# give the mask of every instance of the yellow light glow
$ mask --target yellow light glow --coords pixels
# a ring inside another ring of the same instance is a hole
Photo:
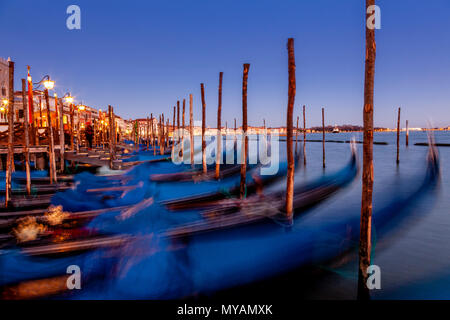
[[[3,105],[7,106],[9,104],[9,100],[7,99],[3,99],[2,102]]]
[[[53,89],[54,87],[55,82],[51,80],[47,80],[43,82],[45,88],[49,90]]]
[[[78,110],[84,111],[85,110],[85,106],[83,105],[79,105],[78,108]]]
[[[0,108],[0,112],[3,113],[4,113],[6,109],[4,108],[6,107],[2,106]]]
[[[65,102],[68,103],[73,103],[74,98],[73,97],[69,95],[70,96],[65,97]]]

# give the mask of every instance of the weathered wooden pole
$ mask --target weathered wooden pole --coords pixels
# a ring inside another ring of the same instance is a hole
[[[173,114],[172,131],[172,151],[173,149],[175,144],[174,141],[175,143],[176,127],[176,106],[174,106],[173,109]]]
[[[110,168],[113,169],[113,159],[114,161],[113,152],[113,122],[113,117],[112,113],[113,113],[111,105],[108,105],[108,114],[109,132],[109,153],[110,155],[109,160]]]
[[[397,148],[396,157],[396,163],[399,164],[399,148],[400,130],[400,117],[401,109],[399,106],[398,111],[397,128],[397,143],[396,150]]]
[[[359,256],[358,289],[358,299],[366,299],[370,298],[367,284],[368,275],[367,270],[370,265],[371,243],[372,209],[373,177],[373,112],[374,108],[373,104],[374,88],[375,59],[376,55],[375,32],[373,28],[369,28],[366,22],[365,26],[366,42],[365,69],[364,92],[364,104],[363,115],[364,129],[363,152],[362,194],[360,233]],[[375,5],[375,0],[366,0],[366,21],[370,18],[369,7]]]
[[[151,114],[150,119],[150,123],[151,129],[150,127],[151,133],[151,135],[152,147],[154,155],[156,155],[155,135],[154,128],[154,120],[152,112]]]
[[[49,145],[49,165],[50,183],[55,183],[57,182],[56,171],[56,164],[54,148],[54,141],[53,128],[52,124],[50,108],[49,97],[48,89],[46,88],[44,91],[45,100],[46,102],[47,124],[48,135]]]
[[[247,128],[247,91],[248,75],[250,64],[243,64],[243,72],[242,95],[242,102],[243,122],[242,126],[243,130],[243,136],[242,134],[243,144],[243,148],[241,145],[241,168],[240,172],[241,176],[240,183],[240,198],[242,199],[246,197],[246,167],[248,147]]]
[[[325,127],[324,112],[324,108],[322,108],[322,139],[323,163],[323,167],[324,169],[326,165],[325,158]]]
[[[169,136],[170,122],[169,118],[166,119],[165,136],[165,143],[167,149],[169,146]]]
[[[219,75],[218,99],[217,125],[217,144],[216,159],[215,178],[219,180],[220,174],[220,166],[222,155],[221,147],[222,147],[221,123],[221,119],[222,99],[222,90],[223,72],[220,72]]]
[[[33,92],[33,88],[32,79],[30,73],[30,66],[27,66],[28,73],[27,77],[28,93],[28,97],[29,117],[29,121],[31,124],[31,132],[33,144],[36,145],[38,144],[36,136],[36,126],[34,116],[34,109]]]
[[[65,156],[64,158],[65,152],[65,145],[64,126],[63,117],[64,111],[64,107],[62,99],[60,99],[60,104],[59,121],[60,125],[59,127],[60,133],[59,131],[60,141],[60,171],[64,173],[65,165]]]
[[[180,133],[179,135],[180,131],[180,103],[181,102],[177,101],[177,137],[179,142],[180,140]]]
[[[74,151],[74,108],[73,103],[70,103],[70,143],[71,151]]]
[[[80,131],[80,111],[78,105],[77,107],[77,131],[76,148],[76,152],[79,153],[79,149],[81,144]],[[109,122],[110,127],[111,126],[111,122]]]
[[[409,124],[407,119],[406,121],[406,146],[410,145],[409,144]]]
[[[203,173],[207,173],[206,156],[206,151],[205,132],[205,125],[206,117],[205,115],[206,111],[206,107],[204,89],[204,85],[205,84],[201,83],[201,89],[202,109],[202,163]]]
[[[58,97],[56,92],[54,95],[55,113],[55,132],[59,134],[59,120],[58,103]]]
[[[193,122],[193,98],[192,94],[189,95],[190,103],[190,157],[191,165],[193,168],[194,164],[194,134],[193,129],[194,131]]]
[[[297,156],[298,152],[298,138],[299,122],[299,116],[297,116],[297,123],[296,127],[295,140],[295,156]]]
[[[162,130],[161,134],[161,138],[160,153],[162,155],[164,154],[165,140],[165,127],[164,129],[165,124],[164,113],[162,113],[161,120],[161,130]]]
[[[42,107],[42,98],[43,97],[39,96],[39,107],[40,123],[40,127],[43,127],[43,122]]]
[[[184,98],[183,100],[182,113],[182,123],[181,140],[181,148],[180,155],[183,160],[184,158],[184,151],[183,153],[184,145],[184,138],[185,120],[185,106],[186,102]]]
[[[8,145],[7,164],[6,168],[5,195],[5,206],[9,205],[11,194],[11,183],[12,173],[14,170],[14,148],[13,144],[14,130],[14,61],[8,61],[9,78],[8,107]]]
[[[31,193],[31,186],[30,167],[29,144],[29,118],[30,114],[28,109],[27,111],[27,103],[26,84],[26,80],[22,78],[22,98],[24,114],[25,118],[24,125],[25,147],[24,154],[25,159],[26,175],[26,191],[29,196]]]
[[[303,155],[304,165],[306,165],[306,108],[304,104],[303,106]]]
[[[295,63],[294,44],[294,39],[289,37],[287,46],[288,52],[288,66],[289,80],[288,95],[287,118],[287,133],[286,131],[287,139],[287,157],[288,165],[287,178],[286,201],[286,214],[288,221],[292,222],[293,216],[293,204],[294,182],[294,159],[292,142],[293,138],[293,113],[296,91],[296,79],[295,75],[296,67]]]
[[[146,130],[146,151],[150,150],[149,149],[150,138],[149,129],[149,118],[147,115]]]

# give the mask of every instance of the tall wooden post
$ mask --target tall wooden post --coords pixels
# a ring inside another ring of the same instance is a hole
[[[53,128],[52,124],[50,108],[49,97],[48,89],[45,89],[44,92],[46,104],[47,121],[47,125],[49,145],[49,163],[50,183],[55,183],[57,182],[56,171],[56,164],[54,148],[54,141]]]
[[[240,172],[241,176],[240,185],[240,198],[242,199],[246,197],[246,167],[248,147],[247,128],[247,89],[248,75],[250,64],[243,64],[243,72],[242,95],[242,101],[243,123],[243,137],[242,135],[243,141],[243,149],[241,145],[241,168]]]
[[[58,133],[59,135],[59,119],[58,102],[58,97],[56,92],[54,95],[55,113],[55,133]]]
[[[220,166],[222,155],[221,147],[222,147],[221,123],[221,119],[222,99],[222,90],[223,72],[220,72],[219,75],[218,101],[217,123],[217,144],[216,159],[216,163],[215,178],[219,180],[220,172]]]
[[[206,156],[206,151],[205,132],[205,123],[206,119],[205,115],[206,111],[206,107],[204,89],[204,85],[205,84],[201,83],[201,89],[202,109],[202,163],[203,173],[207,173]]]
[[[324,108],[322,108],[322,138],[324,139],[322,139],[323,163],[323,167],[324,169],[326,165],[325,158],[325,129],[324,112]]]
[[[28,95],[29,119],[28,117],[30,124],[31,122],[31,132],[33,144],[36,145],[38,144],[36,140],[36,126],[34,116],[34,109],[33,92],[33,88],[32,79],[30,73],[30,66],[27,66],[28,72],[27,78],[28,90]]]
[[[162,155],[164,154],[165,138],[165,133],[164,129],[165,123],[164,114],[163,112],[161,119],[161,130],[162,130],[161,134],[161,138],[160,153]]]
[[[182,122],[181,139],[181,145],[182,147],[180,153],[181,158],[184,159],[184,155],[183,151],[184,147],[184,138],[185,120],[185,99],[183,99],[182,114]]]
[[[150,150],[149,149],[149,144],[150,142],[149,137],[150,139],[149,130],[149,117],[147,116],[146,134],[146,151]]]
[[[26,191],[29,196],[31,193],[31,185],[30,168],[29,145],[29,119],[30,113],[27,109],[27,103],[26,84],[26,80],[22,78],[22,98],[24,114],[25,118],[24,125],[25,147],[24,154],[25,159],[26,175]]]
[[[180,141],[180,133],[179,135],[180,131],[180,103],[181,102],[177,101],[177,133],[178,141]]]
[[[108,105],[108,114],[109,132],[109,144],[110,164],[110,168],[113,169],[113,162],[114,158],[113,153],[114,152],[113,147],[113,115],[112,106],[110,105]]]
[[[170,121],[168,117],[166,120],[165,137],[166,148],[170,147],[169,146],[169,135]]]
[[[173,109],[173,114],[172,131],[172,151],[173,149],[175,144],[176,128],[176,106],[174,106]]]
[[[294,182],[294,161],[292,141],[293,135],[293,113],[296,91],[296,84],[295,69],[296,71],[294,48],[294,39],[289,37],[287,46],[288,52],[288,64],[289,82],[288,95],[287,118],[287,133],[286,131],[287,139],[287,157],[288,165],[287,178],[286,201],[286,214],[288,221],[292,221],[293,217],[293,204]]]
[[[303,106],[303,153],[304,165],[306,165],[306,108],[304,104]]]
[[[406,121],[406,146],[410,145],[409,144],[409,124],[407,119]]]
[[[42,98],[43,97],[39,96],[39,109],[40,123],[40,127],[43,127],[43,122],[42,107]]]
[[[63,117],[64,111],[64,107],[62,99],[60,99],[60,103],[59,122],[60,123],[59,130],[60,130],[59,134],[60,140],[60,171],[64,173],[65,164],[65,160],[64,156],[65,152],[65,146],[64,127]]]
[[[369,291],[367,287],[367,283],[368,275],[367,270],[370,265],[371,243],[372,207],[373,179],[373,111],[374,79],[376,51],[375,36],[375,31],[365,24],[366,42],[365,69],[364,94],[364,107],[363,114],[364,130],[363,153],[362,193],[361,216],[359,253],[358,299],[369,299]],[[375,0],[366,0],[366,22],[372,14],[367,11],[369,7],[375,5]]]
[[[191,165],[193,168],[194,164],[194,134],[193,129],[194,131],[193,122],[193,98],[192,94],[189,95],[190,105],[190,157]]]
[[[400,129],[400,117],[401,109],[399,106],[398,111],[397,128],[397,145],[396,159],[396,163],[399,164],[399,147]]]
[[[295,155],[296,157],[298,153],[297,149],[298,151],[297,145],[298,147],[298,139],[299,123],[299,116],[297,116],[297,123],[296,127],[295,140]]]
[[[71,151],[74,151],[74,108],[73,103],[70,103],[70,143]]]
[[[9,78],[8,107],[8,151],[7,158],[6,175],[5,188],[6,186],[5,195],[5,206],[9,205],[11,194],[11,184],[12,172],[14,172],[14,147],[13,143],[14,131],[14,62],[8,61]]]

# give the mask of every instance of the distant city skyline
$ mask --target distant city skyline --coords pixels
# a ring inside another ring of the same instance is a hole
[[[301,107],[307,105],[307,127],[321,126],[321,108],[325,107],[326,125],[362,124],[364,65],[364,1],[352,0],[338,2],[330,0],[304,1],[285,0],[237,1],[154,1],[106,2],[82,0],[78,2],[17,0],[0,2],[0,27],[3,31],[0,56],[16,62],[15,89],[20,90],[20,79],[26,77],[26,66],[30,65],[34,81],[48,74],[56,81],[56,90],[60,94],[70,91],[78,101],[103,110],[111,103],[118,115],[126,119],[165,113],[166,118],[172,119],[173,105],[185,98],[187,107],[190,92],[194,97],[194,119],[199,120],[201,111],[200,82],[204,82],[206,91],[207,126],[216,127],[218,72],[224,71],[222,124],[234,125],[234,117],[241,124],[242,63],[250,63],[248,90],[248,117],[250,126],[261,126],[264,118],[268,127],[284,126],[286,121],[287,91],[287,37],[295,37],[297,91],[294,114],[302,119]],[[415,0],[379,1],[381,12],[381,29],[376,31],[377,51],[375,82],[375,127],[396,127],[397,108],[402,107],[402,126],[407,118],[411,127],[436,127],[450,126],[450,30],[450,2],[446,0],[421,1]],[[76,3],[81,9],[81,30],[68,30],[66,26],[66,7]]]

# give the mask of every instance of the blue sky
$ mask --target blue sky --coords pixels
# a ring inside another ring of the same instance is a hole
[[[326,124],[362,124],[364,61],[364,0],[324,0],[304,1],[298,0],[218,1],[210,0],[177,1],[166,0],[128,1],[0,0],[1,57],[16,60],[16,86],[26,74],[26,64],[31,65],[34,79],[38,80],[47,73],[56,81],[57,90],[61,95],[68,90],[85,104],[104,109],[110,103],[117,113],[126,118],[142,117],[163,112],[172,119],[172,106],[192,93],[194,97],[194,118],[201,119],[200,82],[206,83],[207,125],[216,126],[218,76],[220,71],[224,72],[223,95],[223,121],[231,126],[234,117],[241,120],[242,63],[250,63],[248,90],[248,116],[250,125],[261,125],[264,117],[269,126],[285,125],[287,98],[287,37],[295,37],[297,90],[295,115],[300,115],[303,103],[307,106],[307,126],[321,124],[321,108],[326,107]],[[436,126],[450,126],[450,0],[380,0],[376,3],[381,7],[382,29],[376,31],[377,51],[375,86],[375,126],[396,126],[396,108],[402,106],[402,118],[410,120],[410,127],[426,126],[429,119]],[[81,30],[67,30],[66,25],[66,7],[75,3],[81,7]]]

